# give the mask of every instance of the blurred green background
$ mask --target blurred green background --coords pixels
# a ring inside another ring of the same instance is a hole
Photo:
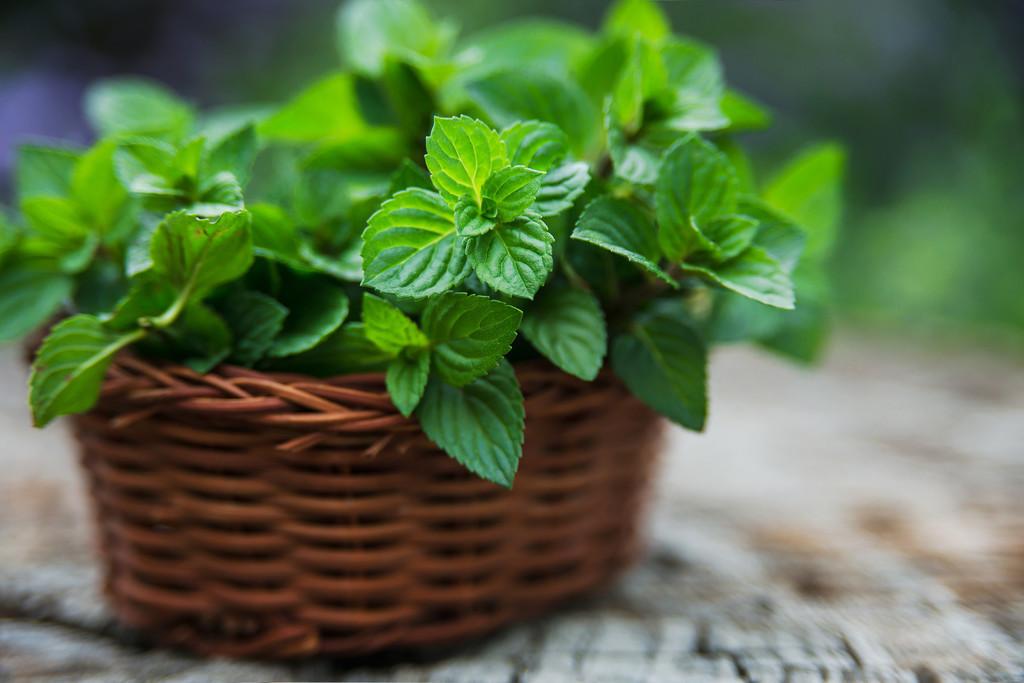
[[[1024,3],[1016,0],[666,0],[661,3],[679,31],[718,46],[731,83],[776,111],[773,129],[746,136],[759,168],[767,170],[805,143],[825,139],[841,140],[849,150],[846,212],[843,235],[831,267],[839,313],[845,324],[882,329],[930,343],[978,342],[1024,348]],[[14,144],[33,137],[85,139],[87,134],[80,110],[80,95],[91,79],[128,72],[156,77],[205,107],[245,101],[270,102],[289,96],[338,63],[333,44],[334,0],[165,0],[127,3],[116,0],[6,2],[0,9],[0,183],[7,192]],[[549,16],[597,27],[609,0],[426,0],[438,15],[455,19],[467,33],[519,16]]]

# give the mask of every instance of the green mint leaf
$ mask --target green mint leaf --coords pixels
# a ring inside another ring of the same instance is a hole
[[[185,308],[181,316],[168,328],[161,330],[165,345],[161,355],[174,359],[198,373],[206,374],[223,361],[230,355],[232,347],[232,333],[224,320],[206,305],[194,301]]]
[[[497,226],[497,211],[492,202],[485,200],[484,205],[488,207],[489,217],[471,196],[466,195],[457,202],[454,208],[455,223],[457,232],[461,237],[469,237],[483,235]]]
[[[189,212],[209,218],[213,218],[225,213],[235,212],[244,207],[242,188],[233,174],[229,172],[220,172],[213,176],[203,179],[200,185],[197,200],[188,206]]]
[[[158,226],[150,242],[150,254],[153,274],[163,278],[176,289],[196,298],[200,298],[216,286],[237,279],[247,271],[253,260],[249,213],[245,211],[222,214],[214,220],[179,211],[168,215]]]
[[[598,127],[597,112],[584,92],[573,80],[550,73],[540,72],[529,72],[518,69],[494,73],[466,85],[466,91],[473,104],[480,109],[491,122],[500,128],[506,128],[520,121],[533,120],[545,121],[555,125],[565,132],[574,151],[579,155],[591,149]]]
[[[420,401],[426,388],[430,372],[430,354],[425,350],[411,352],[405,352],[396,357],[389,363],[386,374],[386,386],[392,402],[402,415],[408,417],[413,413]]]
[[[809,258],[820,259],[829,254],[835,241],[842,210],[842,185],[845,163],[845,153],[839,145],[827,143],[806,149],[778,173],[767,185],[764,192],[764,199],[769,205],[794,221],[807,232],[806,254]]]
[[[782,311],[775,309],[766,309],[778,314],[781,319],[780,324],[769,334],[762,336],[759,340],[762,346],[800,363],[811,364],[819,359],[829,336],[831,319],[829,286],[824,268],[817,263],[801,263],[792,276],[801,295],[794,311]]]
[[[68,194],[74,167],[79,157],[78,152],[68,148],[27,144],[18,147],[15,167],[15,181],[16,195],[19,202],[34,196],[64,196]]]
[[[713,218],[705,223],[703,234],[710,242],[710,249],[709,256],[715,262],[724,262],[736,257],[751,245],[759,231],[759,225],[757,220],[745,215],[736,214]]]
[[[510,221],[522,215],[534,202],[540,190],[544,173],[521,165],[517,165],[499,170],[491,175],[484,184],[482,192],[484,199],[493,202],[497,212],[497,216],[500,221]]]
[[[131,229],[134,212],[129,205],[129,197],[115,172],[114,157],[118,146],[113,141],[99,143],[80,158],[75,165],[70,182],[70,192],[81,213],[84,220],[94,231],[103,236],[114,238],[122,236]]]
[[[656,200],[658,223],[658,241],[664,253],[670,260],[678,262],[694,251],[713,251],[716,245],[701,231],[704,224],[719,216],[733,213],[737,204],[738,182],[735,171],[726,156],[710,144],[691,134],[671,147],[665,154],[656,186]]]
[[[112,79],[99,82],[91,87],[86,94],[85,107],[87,117],[94,128],[103,136],[118,134],[128,134],[178,137],[184,135],[192,125],[193,112],[190,106],[161,86],[148,81],[136,79]]]
[[[373,77],[382,75],[389,56],[414,63],[441,55],[447,48],[453,36],[451,28],[436,23],[424,6],[414,0],[353,0],[342,5],[337,16],[337,45],[344,63],[356,72]]]
[[[567,75],[571,73],[574,68],[593,48],[594,39],[589,32],[572,23],[546,19],[529,18],[505,23],[486,29],[467,38],[453,61],[461,67],[456,77],[459,81],[469,82],[497,71],[521,69]]]
[[[571,162],[550,170],[542,179],[533,209],[543,217],[550,217],[555,216],[571,208],[575,202],[584,192],[590,180],[589,166],[584,162]]]
[[[392,355],[381,350],[366,338],[364,325],[360,322],[348,322],[325,338],[310,350],[285,358],[264,360],[262,365],[278,370],[312,375],[322,377],[365,372],[384,371],[392,359]]]
[[[469,470],[483,478],[505,487],[512,487],[522,450],[525,414],[522,394],[511,365],[503,360],[487,375],[461,388],[454,387],[436,378],[431,378],[417,412],[423,432],[439,447]]]
[[[802,229],[760,200],[750,197],[741,199],[739,209],[744,215],[748,215],[759,223],[753,244],[761,248],[781,265],[787,274],[791,274],[799,262],[804,249],[806,235]]]
[[[177,297],[177,292],[165,279],[154,277],[150,271],[134,279],[127,295],[116,304],[112,312],[102,317],[105,327],[115,331],[127,331],[152,324],[153,319],[164,313],[172,307]]]
[[[783,267],[762,249],[752,245],[737,257],[723,264],[715,266],[703,266],[689,263],[682,265],[685,270],[700,274],[727,289],[767,305],[783,309],[793,309],[795,302],[793,283]]]
[[[481,121],[465,116],[451,118],[435,117],[433,127],[426,141],[426,162],[433,183],[442,196],[453,206],[462,196],[470,195],[479,206],[481,202],[484,183],[496,172],[508,166],[507,151],[498,134]]]
[[[230,293],[217,308],[231,332],[234,342],[230,357],[231,362],[250,367],[263,358],[283,328],[284,322],[289,313],[288,309],[270,296],[254,290],[244,290]]]
[[[648,139],[643,136],[631,141],[617,124],[610,122],[607,133],[609,155],[612,160],[616,177],[638,185],[653,185],[657,179],[664,150],[655,144],[650,144]]]
[[[254,254],[286,265],[295,270],[301,272],[309,270],[308,265],[301,252],[301,246],[305,238],[300,233],[297,225],[280,206],[269,204],[252,204],[248,209],[251,215],[251,230]]]
[[[261,136],[269,140],[297,143],[313,143],[338,142],[357,139],[366,133],[369,127],[360,111],[355,78],[349,74],[335,74],[316,82],[259,124],[258,131]]]
[[[70,296],[72,288],[72,280],[65,274],[38,269],[25,265],[15,265],[0,272],[0,343],[18,340],[45,324],[57,313]]]
[[[29,224],[30,230],[23,240],[23,250],[27,253],[55,260],[59,269],[64,272],[74,274],[85,270],[92,261],[99,240],[97,235],[89,229],[77,205],[68,198],[45,196],[36,196],[22,201],[21,210]]]
[[[430,300],[421,317],[422,328],[433,346],[434,368],[441,379],[454,386],[463,386],[488,372],[507,354],[516,335],[523,314],[519,309],[488,297],[454,292],[448,292]]]
[[[674,303],[657,307],[654,311],[640,317],[629,332],[615,339],[612,350],[613,369],[634,395],[655,410],[683,427],[699,431],[704,428],[707,411],[707,382],[706,378],[707,352],[705,343],[689,322],[682,305]]]
[[[607,348],[607,332],[603,313],[597,299],[589,292],[564,286],[545,288],[525,313],[522,324],[522,333],[539,352],[562,370],[587,381],[593,380],[602,367]]]
[[[365,333],[368,339],[382,350],[394,355],[408,348],[425,348],[430,342],[417,325],[396,306],[383,299],[368,293],[364,293],[362,313]]]
[[[362,256],[364,272],[363,284],[383,292],[409,298],[424,298],[449,290],[462,282],[471,270],[463,248],[458,242],[452,211],[439,194],[415,188],[401,192],[383,204],[378,212],[371,217],[364,233]]]
[[[661,48],[662,61],[665,66],[669,91],[662,106],[668,110],[668,115],[662,119],[660,124],[679,132],[720,130],[730,126],[730,121],[722,111],[721,104],[725,91],[721,64],[714,50],[695,41],[674,38]]]
[[[187,194],[177,185],[181,174],[177,166],[178,156],[174,147],[167,143],[159,140],[133,138],[120,143],[114,155],[115,173],[130,193],[145,197],[166,198],[174,200],[184,200]]]
[[[501,132],[501,138],[507,147],[510,161],[514,165],[520,165],[541,171],[549,171],[566,158],[569,152],[569,141],[567,135],[557,126],[548,122],[532,120],[530,121],[516,122]]]
[[[634,134],[643,124],[645,103],[664,90],[667,82],[667,73],[660,54],[649,42],[637,36],[627,42],[627,58],[612,92],[610,103],[610,110],[617,124]]]
[[[523,215],[510,222],[500,224],[486,234],[467,240],[466,250],[477,277],[495,289],[513,296],[531,299],[545,282],[553,267],[553,249],[554,237],[541,219],[528,215]]]
[[[625,200],[608,197],[600,197],[587,205],[572,234],[573,239],[589,243],[626,258],[649,273],[675,286],[675,281],[657,264],[661,257],[654,223],[643,210]]]
[[[657,42],[663,40],[671,34],[671,26],[665,15],[655,2],[651,0],[619,0],[610,9],[605,19],[603,29],[607,34],[627,37],[640,36],[650,41]]]
[[[252,125],[247,125],[233,133],[224,137],[211,147],[207,153],[201,175],[214,176],[222,172],[228,172],[236,179],[240,185],[245,185],[248,181],[258,148],[258,142],[255,130]]]
[[[358,240],[354,240],[334,254],[325,254],[318,251],[312,242],[306,241],[299,243],[299,252],[309,268],[347,282],[358,283],[363,279],[362,263],[360,251],[362,247]]]
[[[97,317],[87,315],[77,315],[61,322],[52,329],[37,352],[30,379],[30,403],[36,427],[43,427],[58,416],[88,411],[98,398],[103,379],[111,361],[121,349],[142,338],[143,332],[116,333],[105,328]]]
[[[761,130],[769,127],[772,122],[772,115],[768,110],[748,97],[732,89],[725,92],[719,103],[720,111],[729,122],[728,128],[729,132],[739,132]]]
[[[267,352],[268,357],[280,358],[302,353],[313,348],[339,328],[349,314],[349,301],[344,289],[319,276],[297,274],[290,277],[282,288],[281,302],[289,311],[280,333],[274,340]]]

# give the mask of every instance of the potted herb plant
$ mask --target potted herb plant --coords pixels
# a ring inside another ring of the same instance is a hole
[[[323,652],[347,654],[456,641],[548,608],[608,580],[633,557],[662,417],[693,430],[705,427],[707,347],[715,342],[749,339],[797,358],[811,359],[824,337],[824,295],[819,268],[832,240],[842,155],[831,145],[807,151],[767,184],[757,184],[736,135],[769,124],[765,110],[726,86],[713,49],[674,35],[656,5],[646,0],[618,2],[597,35],[552,22],[515,23],[463,40],[412,0],[356,0],[340,9],[337,29],[344,70],[328,75],[283,105],[200,112],[157,85],[137,80],[104,81],[87,93],[86,110],[100,138],[89,150],[27,144],[18,150],[16,217],[0,224],[0,336],[13,340],[50,327],[33,360],[29,401],[38,427],[71,413],[96,508],[108,595],[120,619],[163,640],[207,653],[277,657]]]

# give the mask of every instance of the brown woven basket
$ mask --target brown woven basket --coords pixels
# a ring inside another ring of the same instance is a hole
[[[602,584],[625,566],[638,550],[638,525],[659,440],[660,420],[608,373],[587,384],[541,363],[520,364],[516,371],[526,398],[526,445],[514,488],[509,491],[476,478],[431,444],[416,425],[393,409],[380,374],[322,380],[224,367],[204,377],[182,367],[157,367],[127,355],[112,366],[96,409],[76,419],[76,431],[96,508],[108,595],[120,620],[162,641],[206,654],[279,658],[321,653],[359,656],[387,650],[455,643],[540,612]]]

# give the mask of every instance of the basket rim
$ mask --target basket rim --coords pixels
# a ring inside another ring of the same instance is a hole
[[[205,375],[178,363],[147,360],[127,350],[118,355],[107,371],[96,406],[78,420],[103,419],[118,427],[128,427],[157,415],[174,416],[180,424],[211,422],[250,429],[271,430],[277,435],[277,449],[300,452],[339,434],[362,435],[385,435],[377,442],[382,449],[392,437],[414,438],[422,432],[417,418],[403,416],[393,404],[382,372],[356,373],[322,378],[299,373],[264,371],[222,363]],[[527,404],[542,412],[562,412],[605,400],[608,391],[621,392],[621,383],[606,366],[591,383],[569,374],[543,359],[525,359],[512,364]]]

